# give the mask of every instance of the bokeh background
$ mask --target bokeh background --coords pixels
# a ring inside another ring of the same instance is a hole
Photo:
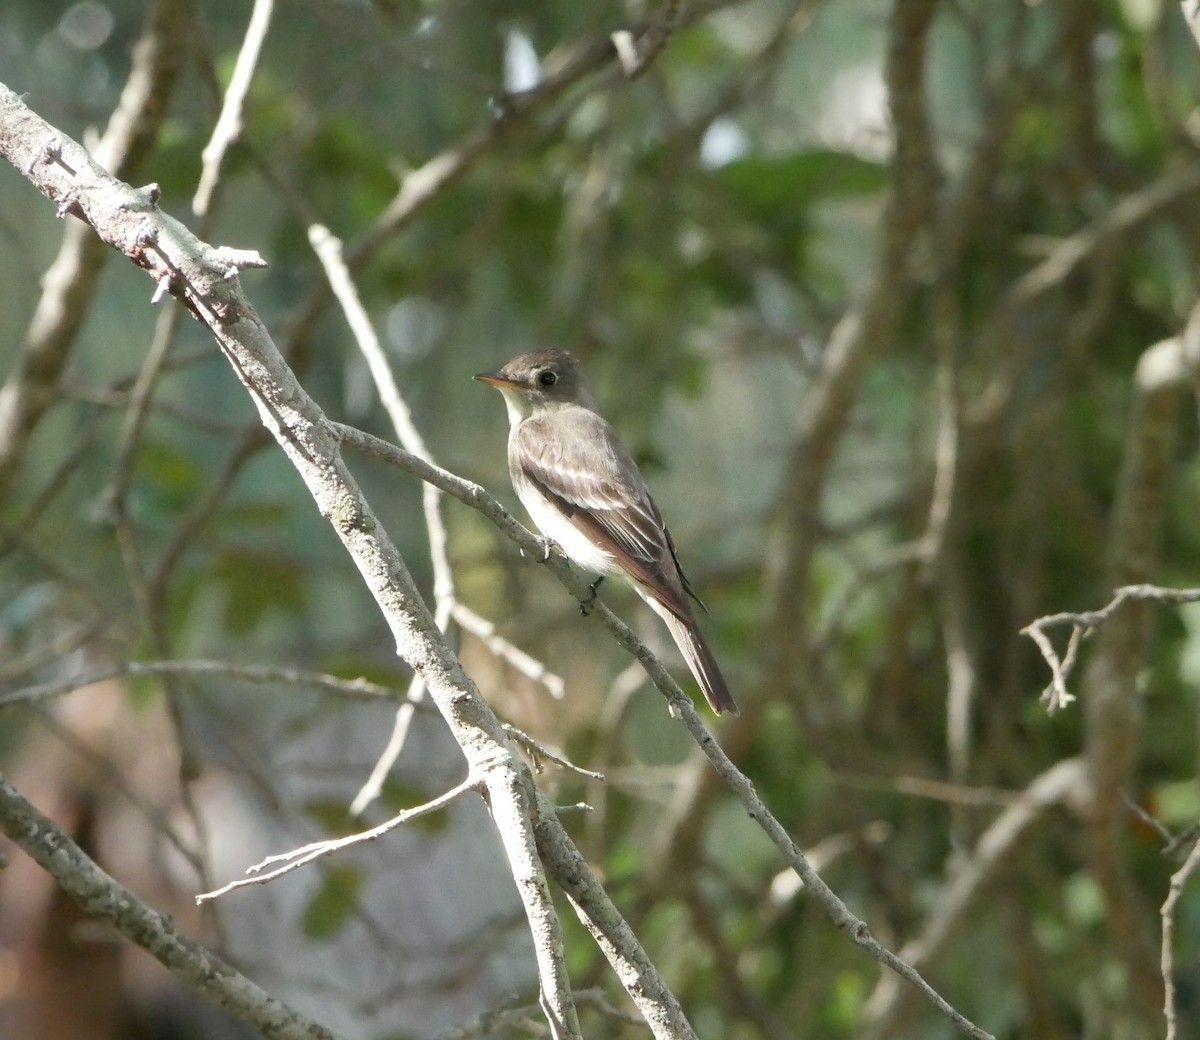
[[[1050,715],[1041,699],[1051,671],[1021,627],[1053,611],[1097,609],[1125,582],[1200,585],[1193,371],[1200,187],[1200,51],[1178,6],[1159,0],[864,0],[637,3],[280,0],[209,212],[190,204],[252,6],[209,0],[8,0],[0,9],[1,78],[46,120],[85,143],[104,136],[138,54],[156,78],[133,145],[114,166],[125,180],[161,185],[163,206],[210,242],[260,251],[271,265],[242,282],[306,387],[333,418],[395,439],[367,368],[306,238],[316,220],[340,237],[413,419],[434,458],[519,510],[507,482],[503,403],[470,377],[536,345],[571,348],[643,467],[709,615],[705,624],[744,713],[717,726],[721,740],[833,887],[890,947],[903,950],[955,1005],[998,1037],[1139,1039],[1163,1035],[1159,909],[1200,808],[1196,781],[1200,614],[1195,607],[1127,607],[1084,643],[1069,688],[1079,699]],[[299,681],[247,682],[234,666],[281,667],[409,687],[372,600],[205,332],[121,259],[89,246],[12,168],[0,172],[0,679],[6,694],[136,661],[215,661],[217,676],[111,679],[35,705],[0,709],[0,768],[111,872],[279,995],[350,1039],[434,1037],[536,992],[527,928],[484,807],[475,799],[268,886],[232,893],[202,915],[191,900],[268,854],[361,826],[347,812],[393,732],[395,704],[348,699]],[[589,803],[569,825],[704,1038],[950,1037],[952,1028],[835,930],[711,773],[642,672],[560,587],[472,510],[443,504],[456,597],[563,683],[532,680],[478,635],[450,626],[467,668],[501,716],[609,779],[600,786],[547,763],[539,778],[562,804]],[[21,852],[0,845],[0,1035],[33,1040],[242,1037],[244,1029],[184,993],[155,962],[84,920]],[[435,713],[420,709],[368,823],[436,795],[463,777],[463,760]],[[434,577],[418,481],[370,459],[350,461],[427,594]],[[1177,1035],[1200,1037],[1200,901],[1186,889],[1176,914]],[[662,53],[630,81],[604,41],[618,27],[673,16]],[[577,986],[623,995],[564,901],[569,963]],[[658,620],[609,582],[602,594],[686,678]],[[443,163],[455,171],[392,220],[397,194]],[[589,1037],[647,1035],[594,1009],[583,1012]],[[75,255],[67,292],[45,273],[61,254]],[[537,1019],[469,1035],[539,1036]]]

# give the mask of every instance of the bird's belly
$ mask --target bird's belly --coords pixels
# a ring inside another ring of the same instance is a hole
[[[525,481],[514,481],[519,498],[541,534],[557,543],[572,562],[587,572],[602,575],[606,575],[618,569],[614,556],[597,546],[571,523],[559,510]]]

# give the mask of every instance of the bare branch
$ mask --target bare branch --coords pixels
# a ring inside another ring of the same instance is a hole
[[[1080,643],[1124,606],[1134,602],[1154,602],[1179,605],[1200,601],[1200,589],[1175,589],[1146,584],[1118,588],[1109,603],[1097,610],[1081,612],[1062,612],[1038,618],[1020,630],[1037,644],[1053,674],[1052,684],[1044,691],[1041,698],[1051,713],[1068,704],[1076,698],[1068,692],[1066,684],[1076,662]],[[1072,629],[1066,652],[1060,657],[1047,633],[1047,629],[1069,625]]]
[[[66,226],[59,252],[42,279],[43,289],[18,357],[0,393],[0,498],[4,498],[26,443],[43,414],[56,400],[56,385],[66,363],[68,352],[91,301],[107,251],[85,227],[73,222]],[[184,58],[192,21],[190,0],[157,0],[147,11],[145,28],[133,52],[133,64],[116,109],[96,150],[96,160],[118,177],[132,177],[153,143],[166,112]]]
[[[247,878],[233,881],[213,891],[198,894],[195,898],[197,904],[212,900],[242,887],[267,883],[323,857],[376,839],[405,823],[440,810],[468,791],[482,791],[483,784],[470,776],[450,790],[426,803],[400,812],[390,819],[368,830],[340,838],[318,841],[284,853],[274,854],[246,869]],[[283,863],[278,867],[265,873],[261,872],[273,863]]]
[[[1164,987],[1164,1014],[1166,1022],[1165,1040],[1176,1040],[1177,1016],[1174,973],[1173,945],[1175,910],[1187,882],[1200,864],[1200,840],[1196,840],[1182,866],[1171,877],[1168,894],[1161,908],[1162,925],[1161,970]]]
[[[240,134],[242,127],[242,112],[258,62],[259,56],[269,28],[275,0],[255,0],[250,19],[228,88],[225,93],[221,110],[210,139],[202,153],[203,166],[198,186],[192,201],[193,212],[198,216],[206,215],[219,178],[225,154]]]
[[[0,774],[0,829],[54,877],[59,887],[93,917],[111,924],[118,932],[147,951],[201,995],[273,1040],[334,1040],[333,1034],[272,996],[195,941],[179,932],[170,918],[146,906],[139,898],[98,867],[55,823],[42,814]]]
[[[390,364],[355,286],[349,269],[343,260],[342,243],[324,226],[314,225],[309,228],[309,240],[324,270],[330,286],[341,307],[367,365],[400,443],[414,455],[432,464],[433,459],[401,393]],[[441,509],[441,495],[435,486],[427,482],[422,484],[422,503],[434,579],[435,622],[440,631],[447,632],[456,602],[456,591],[448,553],[448,537]],[[406,704],[399,709],[391,738],[364,785],[352,801],[351,810],[357,816],[380,794],[386,776],[402,752],[409,730],[413,705],[421,703],[425,695],[424,681],[418,672],[411,683]]]
[[[1086,763],[1081,757],[1061,761],[1031,782],[1015,801],[1004,810],[981,836],[970,858],[962,862],[938,899],[919,937],[905,944],[899,955],[914,966],[924,968],[943,954],[953,931],[961,925],[1021,840],[1054,806],[1069,805],[1081,809],[1086,799],[1087,775]],[[867,1015],[871,1025],[866,1035],[873,1039],[894,1035],[894,1021],[906,996],[893,977],[883,977],[867,1002]]]
[[[213,660],[169,661],[130,662],[61,680],[28,687],[0,695],[0,709],[20,704],[27,705],[36,704],[65,695],[87,686],[117,678],[157,675],[168,675],[228,679],[258,684],[281,684],[309,687],[352,699],[371,701],[400,699],[398,690],[362,679],[346,680],[330,675],[287,668],[260,667]]]
[[[541,772],[540,760],[544,759],[572,772],[591,780],[601,782],[605,781],[605,776],[601,773],[583,768],[569,761],[562,752],[552,749],[511,724],[505,724],[505,729],[512,739],[527,750],[534,760],[535,771]]]

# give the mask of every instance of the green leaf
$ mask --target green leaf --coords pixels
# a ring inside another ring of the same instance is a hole
[[[348,680],[362,679],[382,685],[404,690],[410,681],[410,676],[402,669],[367,653],[354,650],[347,650],[342,652],[331,654],[324,658],[321,665],[322,670],[331,675]]]
[[[731,162],[715,171],[715,177],[740,200],[749,212],[776,219],[781,212],[792,213],[809,208],[814,199],[837,197],[843,198],[879,193],[886,185],[886,169],[881,165],[847,153],[823,150],[772,156],[750,155]]]
[[[136,468],[140,485],[160,497],[165,505],[182,507],[191,503],[200,495],[206,482],[205,472],[192,451],[163,441],[145,439],[138,452]]]
[[[319,888],[305,909],[302,921],[302,928],[305,935],[313,940],[327,940],[333,938],[342,930],[359,907],[362,887],[362,877],[358,868],[348,865],[332,867],[325,875]]]
[[[278,610],[290,616],[299,616],[307,606],[307,589],[304,572],[295,560],[278,554],[265,553],[239,547],[225,547],[218,552],[213,562],[213,577],[225,588],[226,596],[223,621],[228,632],[233,635],[249,635],[256,629],[271,610]]]
[[[1153,802],[1155,811],[1154,815],[1165,825],[1172,828],[1180,828],[1190,825],[1200,814],[1200,789],[1194,779],[1164,782],[1155,788]]]
[[[429,801],[431,796],[424,788],[394,777],[388,777],[380,793],[380,800],[386,811],[395,814]],[[449,821],[448,808],[412,819],[407,826],[416,828],[427,833],[436,833],[445,829]]]
[[[326,799],[314,799],[306,803],[303,808],[305,815],[319,824],[326,833],[336,836],[344,836],[361,829],[361,823],[352,816],[345,801],[333,798]]]

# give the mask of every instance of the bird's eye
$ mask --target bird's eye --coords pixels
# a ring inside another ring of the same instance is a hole
[[[538,373],[536,378],[539,385],[544,388],[552,387],[558,381],[558,377],[557,373],[549,369],[545,369]]]

